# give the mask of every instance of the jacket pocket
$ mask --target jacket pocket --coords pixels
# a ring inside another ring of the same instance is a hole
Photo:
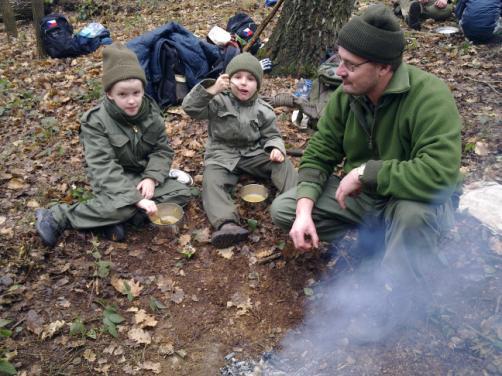
[[[141,146],[142,157],[145,158],[148,154],[152,152],[159,139],[159,135],[154,133],[148,133],[143,135],[142,139]]]
[[[117,158],[120,164],[124,164],[130,160],[130,148],[127,146],[130,141],[128,137],[124,135],[120,134],[110,134],[109,137],[110,142],[115,152]]]

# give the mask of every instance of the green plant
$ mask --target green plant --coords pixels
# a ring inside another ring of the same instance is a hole
[[[6,353],[3,349],[0,349],[0,374],[15,375],[17,372],[14,366],[10,363]],[[11,322],[10,320],[0,319],[0,338],[7,338],[12,335],[12,331],[5,327]]]
[[[255,219],[250,218],[246,220],[248,221],[247,222],[248,228],[249,228],[251,232],[255,231],[259,225],[259,222]]]
[[[98,99],[102,96],[103,90],[101,82],[101,80],[97,79],[92,79],[88,81],[88,90],[80,98],[86,101],[94,101]]]
[[[95,260],[95,270],[93,276],[102,279],[108,277],[112,263],[108,261],[104,261],[101,259],[101,255],[99,251],[95,250],[92,254]],[[93,239],[98,245],[99,243]]]
[[[36,130],[36,134],[38,138],[42,141],[49,141],[54,138],[54,137],[59,131],[58,123],[56,118],[52,117],[46,117],[41,120],[41,122],[40,126]]]
[[[116,338],[118,335],[116,325],[124,321],[125,320],[122,316],[117,313],[117,309],[115,306],[107,305],[103,313],[103,319],[104,329],[111,335]]]
[[[149,306],[153,313],[154,311],[154,313],[162,309],[166,309],[167,307],[159,301],[153,297],[150,297],[149,302]]]
[[[79,202],[80,203],[84,203],[93,198],[93,193],[83,187],[78,187],[74,185],[72,185],[69,192],[73,200],[75,200]]]
[[[81,2],[80,3],[77,8],[77,18],[80,20],[86,20],[90,18],[91,18],[99,13],[99,6],[95,1],[91,0],[85,0]]]

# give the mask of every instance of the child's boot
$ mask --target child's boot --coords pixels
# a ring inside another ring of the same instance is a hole
[[[221,226],[219,230],[213,233],[212,237],[211,242],[216,248],[226,248],[236,244],[247,239],[249,231],[243,228],[232,222],[228,222]]]
[[[54,218],[51,212],[48,209],[43,208],[35,210],[36,222],[36,228],[44,244],[52,248],[56,245],[58,239],[62,232],[62,230]]]

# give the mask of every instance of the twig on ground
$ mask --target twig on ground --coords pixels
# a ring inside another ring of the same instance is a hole
[[[256,263],[259,264],[263,264],[272,261],[281,257],[282,257],[282,254],[280,253],[275,253],[271,255],[257,260]]]
[[[502,93],[497,90],[492,84],[493,83],[499,83],[502,81],[485,81],[476,79],[469,77],[466,78],[468,79],[475,82],[482,83],[486,85],[492,89],[496,94],[501,95],[502,95]]]

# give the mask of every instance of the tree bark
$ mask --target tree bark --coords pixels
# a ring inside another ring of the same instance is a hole
[[[16,38],[18,36],[16,22],[13,10],[9,1],[7,0],[0,0],[0,11],[3,18],[3,22],[5,26],[5,30],[8,36],[8,41],[10,36]]]
[[[39,26],[41,20],[44,16],[44,0],[31,0],[31,2],[33,13],[33,24],[36,33],[37,47],[38,58],[45,58],[47,55],[44,50],[43,47],[40,28]]]
[[[335,51],[338,32],[350,17],[355,0],[285,0],[280,17],[267,45],[267,53],[274,63],[274,73],[279,75],[284,74],[300,75],[310,77],[314,76],[319,64]]]

